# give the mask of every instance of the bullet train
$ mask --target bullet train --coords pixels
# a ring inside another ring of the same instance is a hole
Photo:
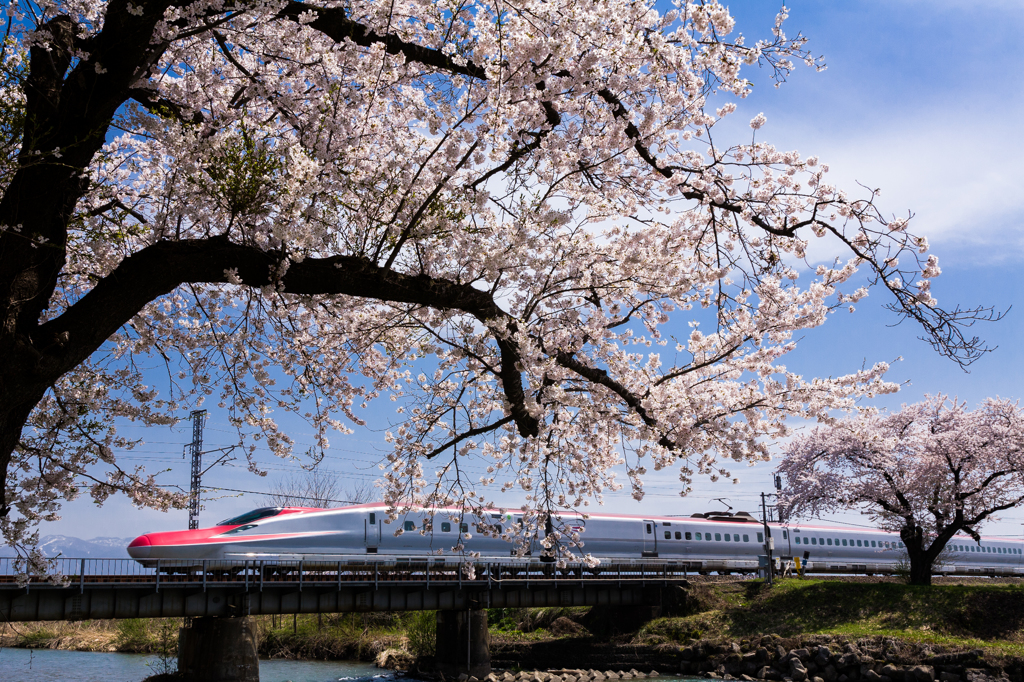
[[[461,539],[467,552],[480,552],[481,561],[541,561],[542,547],[533,539],[525,557],[518,557],[513,541],[495,535],[512,536],[523,519],[521,513],[496,511],[460,519],[457,510],[419,510],[389,521],[384,503],[373,503],[333,509],[290,507],[260,508],[203,529],[144,534],[128,546],[130,556],[146,566],[179,566],[192,560],[223,561],[226,565],[246,561],[386,561],[432,557],[432,561],[459,562],[464,558],[451,550]],[[633,516],[596,513],[584,517],[574,512],[565,512],[558,521],[561,532],[577,534],[584,547],[573,551],[594,555],[604,563],[682,563],[693,572],[754,572],[765,559],[765,525],[746,512],[705,512],[686,517]],[[808,573],[892,573],[906,559],[898,533],[792,522],[767,524],[774,556]],[[957,535],[949,544],[936,573],[1003,576],[1024,575],[1024,541],[984,537],[980,543]]]

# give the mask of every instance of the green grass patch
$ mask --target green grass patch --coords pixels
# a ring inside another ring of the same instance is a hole
[[[972,648],[997,649],[1001,653],[1018,656],[1024,655],[1024,585],[936,585],[924,587],[893,583],[852,583],[822,580],[787,579],[778,581],[771,589],[759,580],[740,583],[694,585],[679,617],[658,619],[647,624],[638,634],[638,639],[661,637],[680,642],[703,637],[740,639],[757,635],[776,634],[787,637],[806,635],[841,635],[853,638],[883,636],[899,637],[906,640]]]

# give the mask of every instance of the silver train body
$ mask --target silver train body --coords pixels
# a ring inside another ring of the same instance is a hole
[[[520,514],[495,512],[459,521],[452,510],[424,510],[408,513],[389,523],[382,503],[326,510],[306,508],[268,508],[227,520],[207,529],[141,535],[127,548],[132,557],[147,566],[175,564],[192,560],[223,560],[226,565],[246,561],[285,562],[426,560],[456,563],[466,559],[451,549],[461,541],[467,552],[480,552],[480,561],[522,562],[540,561],[541,547],[535,539],[528,547],[526,556],[518,557],[513,542],[493,535],[496,531],[508,534],[522,519]],[[765,563],[765,526],[748,514],[715,512],[687,517],[628,516],[596,513],[585,519],[572,512],[560,518],[561,531],[577,533],[584,546],[572,552],[590,554],[605,563],[681,563],[694,572],[754,572]],[[771,523],[767,525],[774,545],[773,556],[811,573],[893,573],[907,560],[897,534],[869,529],[852,529],[821,524]],[[1009,576],[1024,575],[1024,541],[985,537],[980,544],[966,537],[954,537],[936,570],[937,574]],[[490,533],[480,531],[485,524]]]

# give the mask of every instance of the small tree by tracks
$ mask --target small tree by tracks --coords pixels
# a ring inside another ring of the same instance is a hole
[[[866,413],[821,427],[789,443],[780,471],[786,482],[782,500],[792,514],[816,516],[846,508],[862,506],[881,528],[900,533],[909,563],[909,583],[930,585],[933,567],[953,536],[963,532],[980,543],[979,527],[1000,511],[1010,509],[1024,502],[1024,414],[1017,403],[1001,399],[986,399],[977,410],[968,410],[965,404],[941,395],[904,407],[897,413]]]

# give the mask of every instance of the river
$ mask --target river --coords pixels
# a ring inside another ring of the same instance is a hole
[[[42,649],[18,649],[0,648],[0,681],[10,682],[138,682],[157,672],[158,659],[152,655],[84,652]],[[260,682],[336,682],[340,680],[355,682],[374,679],[384,682],[394,679],[395,675],[367,663],[339,661],[260,660]],[[402,677],[404,682],[415,682],[414,678]]]

